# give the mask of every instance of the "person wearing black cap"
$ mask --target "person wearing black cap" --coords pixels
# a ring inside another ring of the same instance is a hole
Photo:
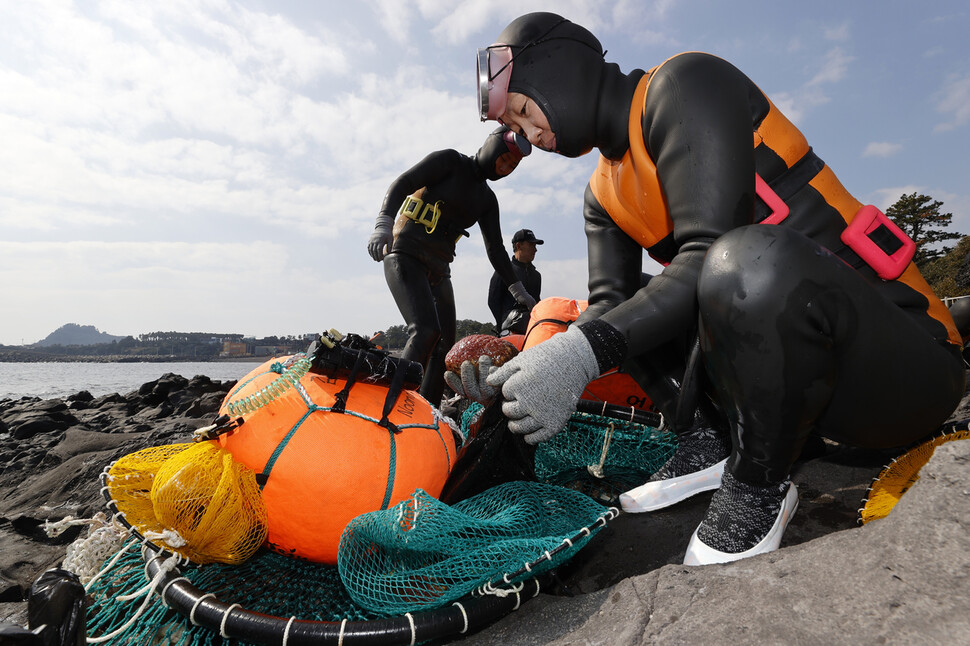
[[[425,371],[419,391],[434,407],[440,405],[444,389],[445,356],[456,338],[456,312],[450,270],[458,240],[469,235],[467,229],[477,223],[482,233],[487,256],[493,267],[509,285],[509,291],[516,301],[531,309],[535,302],[516,277],[502,240],[498,201],[485,180],[495,181],[511,173],[523,157],[531,152],[531,143],[502,126],[491,132],[474,158],[450,149],[433,152],[397,178],[388,188],[372,234],[368,241],[368,252],[375,261],[383,261],[385,278],[397,305],[407,324],[408,336],[401,358],[421,363]]]
[[[491,277],[488,293],[488,305],[496,321],[496,327],[500,335],[510,334],[524,334],[529,323],[529,311],[517,302],[510,293],[507,285],[496,270]],[[541,285],[541,274],[536,268],[533,263],[537,250],[537,246],[545,242],[536,238],[531,229],[521,229],[512,236],[512,265],[518,282],[522,283],[529,295],[536,301],[540,301]]]
[[[597,148],[601,159],[585,191],[584,215],[589,267],[589,308],[567,331],[524,351],[485,378],[487,385],[501,389],[510,429],[534,443],[548,439],[564,426],[588,380],[619,364],[635,376],[680,436],[677,452],[650,481],[620,497],[625,511],[656,510],[705,490],[716,489],[707,512],[687,546],[685,564],[731,561],[776,549],[799,500],[790,470],[810,434],[869,448],[901,447],[933,432],[961,402],[966,377],[954,320],[911,261],[915,244],[879,210],[858,202],[809,146],[805,138],[749,78],[725,60],[699,52],[679,54],[648,71],[623,71],[605,60],[602,45],[588,30],[554,13],[532,13],[512,21],[492,45],[477,52],[480,118],[499,120],[540,148],[573,158]],[[666,267],[641,288],[640,271],[643,249]]]

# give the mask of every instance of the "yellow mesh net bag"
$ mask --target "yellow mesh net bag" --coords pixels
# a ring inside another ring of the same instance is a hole
[[[124,515],[126,520],[142,533],[160,533],[164,528],[155,517],[150,495],[156,472],[164,461],[188,448],[192,444],[175,444],[148,448],[124,456],[110,466],[107,476],[108,493],[119,511]]]
[[[126,520],[146,538],[163,543],[165,547],[198,564],[217,562],[232,564],[242,563],[252,556],[264,541],[267,534],[267,516],[253,470],[233,460],[230,453],[213,441],[148,448],[125,456],[109,467],[107,482],[109,494]]]
[[[929,461],[938,446],[950,441],[970,439],[970,429],[953,427],[953,428],[916,446],[895,459],[880,472],[870,485],[862,508],[859,511],[859,522],[863,524],[886,517],[905,493],[918,481],[920,469]]]

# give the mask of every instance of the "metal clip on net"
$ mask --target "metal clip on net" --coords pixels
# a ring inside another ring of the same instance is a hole
[[[216,439],[221,435],[232,431],[242,425],[244,420],[241,416],[231,420],[230,415],[221,415],[210,425],[193,431],[193,441],[198,442]]]

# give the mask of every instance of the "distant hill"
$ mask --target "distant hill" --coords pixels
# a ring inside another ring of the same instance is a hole
[[[93,326],[70,323],[62,326],[34,345],[45,347],[56,345],[67,346],[107,344],[124,338],[124,336],[111,335],[100,331]]]

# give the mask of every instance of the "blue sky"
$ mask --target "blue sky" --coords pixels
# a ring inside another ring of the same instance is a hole
[[[859,199],[884,208],[914,190],[942,201],[956,231],[970,234],[970,9],[965,2],[877,2],[539,1],[359,0],[355,2],[172,0],[35,1],[0,4],[0,344],[33,343],[67,322],[91,325],[111,334],[134,335],[161,330],[244,333],[248,335],[301,334],[331,328],[365,335],[402,321],[387,290],[381,267],[367,256],[366,243],[389,182],[433,149],[452,148],[473,155],[492,126],[477,119],[473,59],[476,48],[490,44],[507,23],[525,11],[552,10],[592,30],[624,71],[650,67],[681,51],[702,50],[724,57],[746,72],[803,131],[816,151]],[[511,177],[492,184],[500,200],[505,239],[526,226],[546,241],[535,258],[543,278],[543,296],[585,297],[586,263],[581,211],[582,195],[596,155],[570,160],[536,150]],[[460,245],[452,269],[459,317],[490,321],[485,300],[491,270],[477,228]]]

